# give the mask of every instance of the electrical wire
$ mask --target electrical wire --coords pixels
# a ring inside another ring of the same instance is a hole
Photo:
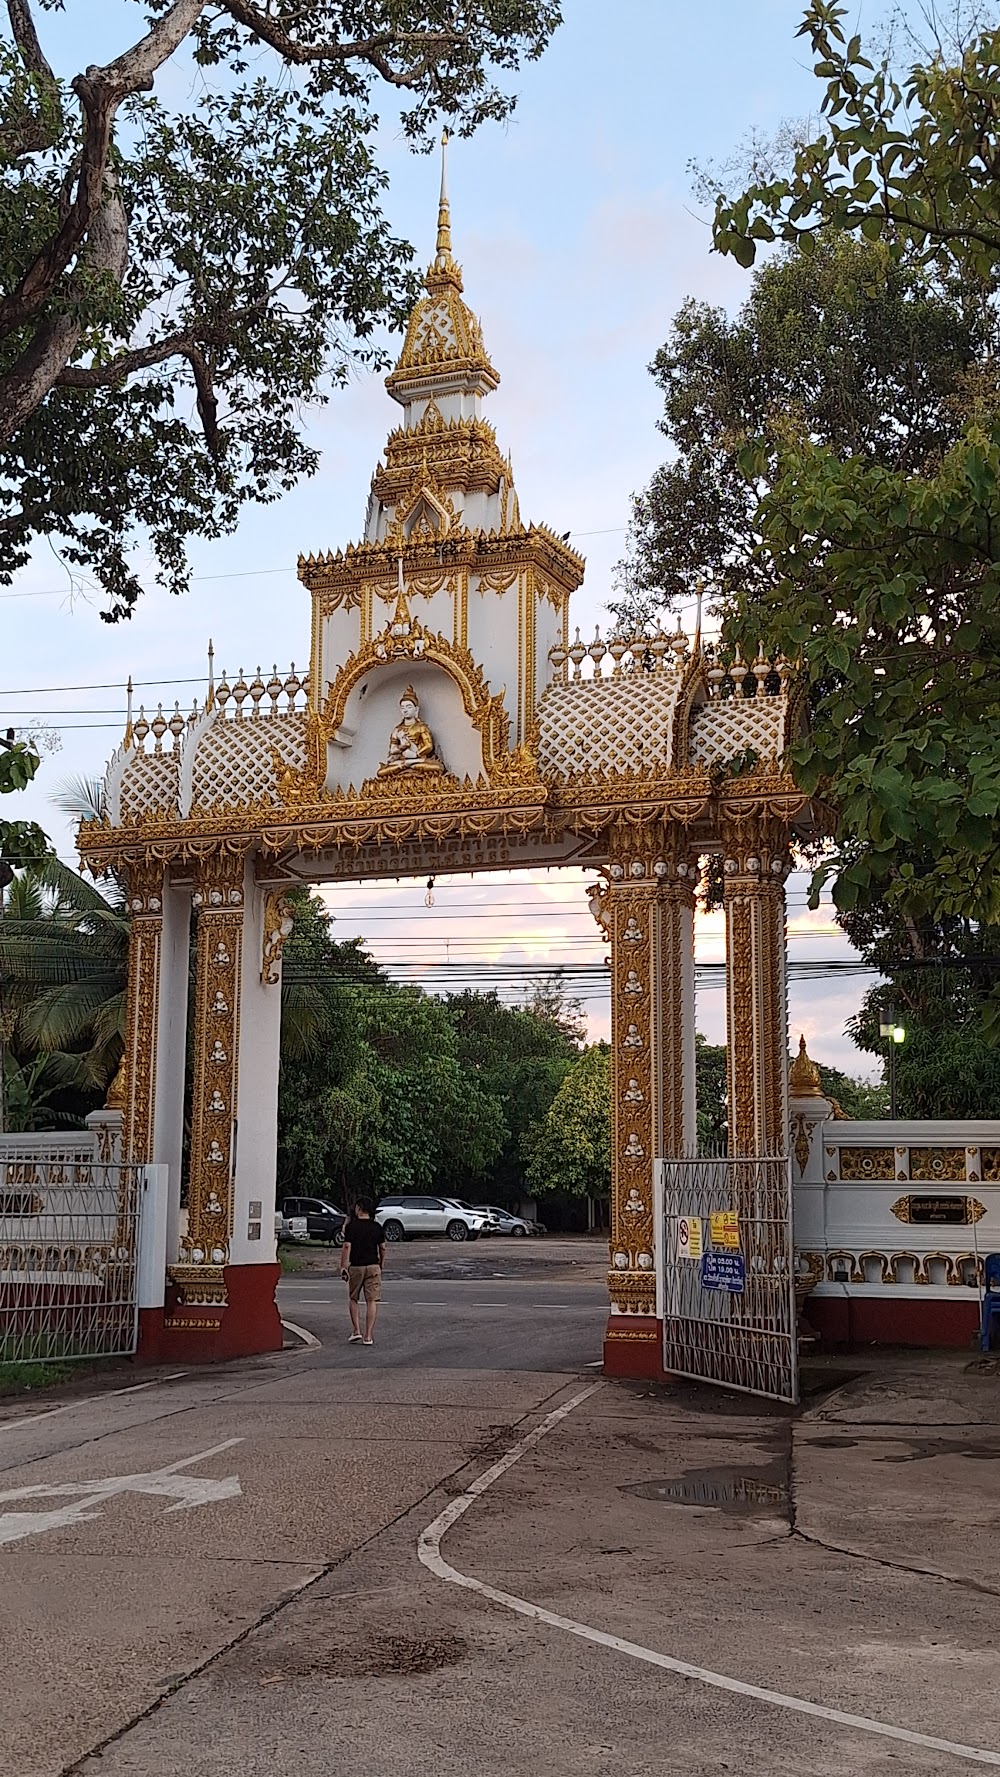
[[[15,599],[58,596],[87,598],[104,596],[104,589],[97,587],[77,588],[64,586],[57,589],[31,589],[20,592],[0,592],[0,599]],[[297,568],[288,564],[266,569],[232,571],[224,573],[190,576],[190,583],[203,583],[293,573],[297,574]],[[589,530],[570,530],[569,537],[584,537],[624,533],[629,527],[623,525]]]

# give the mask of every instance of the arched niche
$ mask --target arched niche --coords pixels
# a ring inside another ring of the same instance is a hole
[[[390,733],[400,720],[400,699],[409,687],[415,692],[420,706],[420,719],[431,729],[437,754],[445,770],[455,778],[476,780],[484,774],[483,735],[467,711],[459,683],[442,665],[424,660],[405,659],[398,662],[376,664],[353,684],[345,703],[343,719],[328,748],[327,788],[332,792],[359,789],[368,780],[375,777],[388,752]]]

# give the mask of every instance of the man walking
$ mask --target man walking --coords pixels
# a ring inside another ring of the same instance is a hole
[[[375,1219],[375,1205],[371,1199],[359,1199],[354,1206],[354,1211],[344,1230],[341,1277],[349,1283],[349,1307],[352,1330],[348,1343],[362,1342],[367,1346],[374,1345],[373,1335],[381,1294],[381,1280],[385,1248],[385,1237],[382,1227]],[[360,1301],[363,1293],[365,1302],[365,1323],[363,1339],[360,1324]]]

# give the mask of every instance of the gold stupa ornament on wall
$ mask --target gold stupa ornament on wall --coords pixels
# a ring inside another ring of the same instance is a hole
[[[788,1080],[790,1095],[795,1098],[823,1096],[819,1067],[808,1055],[804,1033],[800,1035],[798,1054],[790,1066]]]

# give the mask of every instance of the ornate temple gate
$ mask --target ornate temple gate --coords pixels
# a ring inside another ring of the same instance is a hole
[[[282,941],[290,926],[281,893],[291,885],[572,864],[594,869],[589,903],[611,947],[613,1068],[613,1166],[606,1368],[614,1374],[660,1376],[664,1362],[653,1182],[658,1160],[695,1149],[693,904],[705,856],[721,854],[726,909],[731,1123],[741,1153],[787,1152],[784,890],[792,832],[811,828],[811,810],[781,766],[799,717],[794,675],[785,662],[723,663],[684,633],[570,640],[569,599],[583,579],[584,561],[547,527],[522,523],[510,465],[480,407],[498,381],[451,252],[447,199],[442,186],[437,251],[387,390],[404,411],[373,480],[363,541],[343,552],[300,560],[299,574],[313,601],[309,672],[212,678],[201,710],[132,716],[106,774],[102,816],[81,826],[80,854],[95,873],[111,868],[126,880],[133,922],[129,969],[123,1137],[128,1158],[165,1164],[170,1180],[164,1306],[140,1315],[140,1355],[212,1358],[280,1346],[273,1223]],[[194,1063],[187,1229],[180,1237],[185,1032],[190,1024]],[[190,921],[196,928],[196,984],[188,1016]]]

